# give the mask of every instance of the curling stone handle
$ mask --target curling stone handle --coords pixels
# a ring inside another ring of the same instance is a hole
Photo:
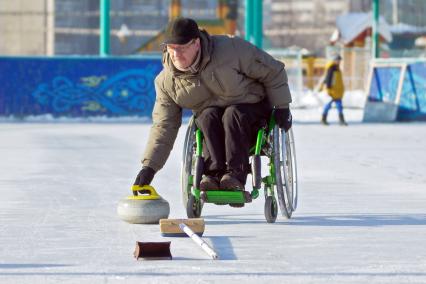
[[[132,191],[134,192],[138,192],[139,191],[146,192],[150,198],[155,199],[160,198],[159,194],[156,191],[153,186],[147,185],[141,186],[137,185],[133,185],[132,187]]]

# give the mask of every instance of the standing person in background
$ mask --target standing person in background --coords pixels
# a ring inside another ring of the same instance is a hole
[[[343,80],[342,73],[340,69],[341,56],[338,55],[333,58],[333,60],[326,65],[325,76],[321,84],[320,90],[322,90],[325,86],[327,94],[331,97],[331,101],[324,106],[324,108],[321,121],[323,125],[328,125],[327,118],[328,113],[331,108],[333,103],[335,103],[339,114],[339,119],[340,125],[346,126],[347,124],[344,118],[343,110],[342,99],[344,95],[344,85]]]

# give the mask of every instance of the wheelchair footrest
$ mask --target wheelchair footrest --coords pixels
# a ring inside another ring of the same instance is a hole
[[[206,203],[225,204],[242,204],[247,203],[252,201],[251,197],[249,192],[245,191],[241,191],[213,190],[209,190],[201,193],[201,197]]]

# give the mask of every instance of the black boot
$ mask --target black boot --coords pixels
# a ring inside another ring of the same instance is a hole
[[[220,186],[220,181],[218,177],[214,176],[207,175],[203,175],[203,176],[200,183],[200,190],[204,191],[209,190],[219,190]]]
[[[325,114],[322,115],[321,123],[324,125],[329,125],[329,123],[327,121],[327,115]]]
[[[220,188],[223,190],[244,190],[244,185],[236,175],[232,173],[227,173],[221,178],[220,183]]]
[[[345,126],[347,126],[348,125],[345,120],[344,117],[343,113],[339,114],[339,119],[340,125]]]
[[[224,175],[220,181],[220,186],[222,190],[241,191],[239,190],[244,191],[244,185],[242,181],[238,178],[238,175],[236,175],[231,172],[229,172]],[[241,208],[239,207],[244,207],[244,203],[230,203],[229,205],[232,207]],[[247,200],[246,198],[246,202],[251,202]],[[248,192],[249,196],[251,195]]]

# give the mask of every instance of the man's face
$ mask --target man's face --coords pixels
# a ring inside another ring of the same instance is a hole
[[[167,50],[169,54],[174,65],[179,69],[185,69],[189,67],[194,61],[198,51],[200,48],[200,42],[199,38],[192,40],[185,44],[180,45],[176,44],[166,44]]]

